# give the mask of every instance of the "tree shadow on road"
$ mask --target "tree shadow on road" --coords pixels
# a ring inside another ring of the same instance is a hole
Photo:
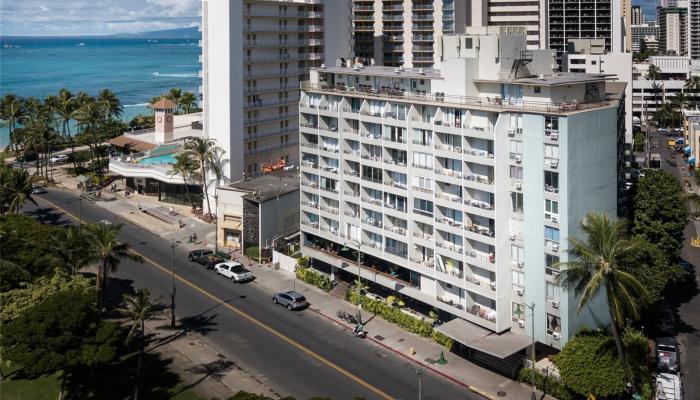
[[[24,211],[23,214],[34,218],[38,221],[43,224],[48,224],[58,226],[65,226],[70,225],[74,222],[69,218],[62,212],[52,207],[41,207],[30,211]]]
[[[178,392],[173,395],[173,397],[184,391],[195,387],[208,378],[211,377],[218,380],[224,377],[225,373],[236,367],[234,362],[222,358],[212,362],[201,364],[192,368],[188,369],[189,372],[200,375],[202,376],[194,382],[183,387]]]

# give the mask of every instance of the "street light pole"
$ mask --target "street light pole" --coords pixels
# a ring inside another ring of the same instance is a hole
[[[175,328],[176,323],[175,312],[175,306],[176,308],[175,301],[176,292],[175,283],[175,266],[174,262],[175,256],[175,249],[179,243],[172,239],[171,240],[171,246],[170,244],[172,254],[171,261],[171,275],[172,279],[171,284],[171,328]]]
[[[219,252],[218,245],[218,237],[219,233],[218,222],[218,194],[214,195],[216,211],[215,224],[215,254],[219,255],[218,254]]]
[[[362,283],[361,278],[361,241],[358,241],[357,248],[358,257],[357,258],[358,270],[357,299],[358,308],[357,312],[358,318],[358,324],[362,324],[361,307],[360,297],[361,295],[361,287]]]
[[[535,375],[535,365],[536,361],[535,350],[535,318],[534,314],[535,306],[534,300],[531,305],[523,304],[531,310],[532,331],[531,334],[532,339],[531,346],[531,363],[532,361],[531,370],[531,385],[532,387],[531,400],[536,400],[537,398],[536,392]]]
[[[422,400],[422,379],[426,371],[425,367],[420,367],[415,371],[418,377],[418,400]]]
[[[82,227],[82,198],[80,195],[78,199],[79,203],[79,231],[81,231]]]

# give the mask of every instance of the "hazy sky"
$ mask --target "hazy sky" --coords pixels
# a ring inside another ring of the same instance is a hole
[[[200,19],[201,0],[0,0],[0,36],[47,36],[104,35],[117,33],[136,32],[186,27],[198,24]]]

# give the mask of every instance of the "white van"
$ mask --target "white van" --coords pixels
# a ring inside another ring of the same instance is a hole
[[[656,400],[683,400],[682,385],[680,379],[677,375],[670,373],[658,373],[656,379]]]

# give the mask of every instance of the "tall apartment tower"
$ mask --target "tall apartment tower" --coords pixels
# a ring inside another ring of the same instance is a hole
[[[657,9],[657,17],[659,25],[659,51],[665,54],[683,56],[688,55],[688,8],[684,7],[661,7]],[[697,36],[697,32],[693,32],[694,35]]]
[[[632,6],[631,12],[632,14],[632,19],[631,24],[634,25],[641,25],[645,22],[644,20],[644,16],[641,9],[641,6]]]
[[[227,179],[236,180],[259,173],[263,164],[283,159],[296,164],[298,157],[298,121],[299,83],[308,78],[309,68],[334,63],[336,59],[350,57],[350,1],[319,0],[204,0],[202,15],[203,47],[202,51],[203,103],[205,111],[205,131],[208,137],[216,139],[217,145],[223,148],[229,161],[224,174]]]
[[[548,0],[548,48],[557,51],[557,60],[561,63],[561,58],[566,48],[569,39],[605,39],[605,52],[623,52],[623,36],[621,6],[621,0]]]
[[[443,35],[462,32],[467,24],[467,0],[352,0],[352,18],[353,24],[354,54],[366,65],[374,64],[379,65],[429,68],[439,61],[439,50],[435,45]]]
[[[606,98],[606,75],[555,73],[552,50],[527,50],[526,36],[505,34],[507,28],[484,27],[441,38],[444,56],[439,69],[380,67],[329,67],[311,70],[310,81],[302,84],[300,107],[300,194],[302,253],[311,257],[313,267],[349,281],[360,275],[374,293],[407,296],[426,309],[435,308],[449,316],[439,330],[485,356],[507,359],[529,346],[530,337],[559,349],[582,325],[599,326],[608,320],[607,307],[599,300],[578,314],[576,296],[558,285],[558,261],[567,261],[568,238],[582,236],[579,223],[589,211],[617,213],[617,166],[619,141],[624,139],[624,122],[619,119],[620,105]],[[534,316],[524,305],[535,302]]]
[[[527,40],[528,49],[541,49],[546,47],[546,33],[545,1],[519,0],[487,0],[488,14],[487,26],[502,26],[506,27],[519,26],[526,26]]]
[[[620,0],[622,19],[622,33],[623,47],[622,45],[623,52],[631,52],[632,44],[632,35],[631,31],[632,19],[632,8],[631,4],[632,0]]]
[[[700,0],[689,0],[688,15],[688,46],[689,44],[688,54],[692,60],[700,60]]]

